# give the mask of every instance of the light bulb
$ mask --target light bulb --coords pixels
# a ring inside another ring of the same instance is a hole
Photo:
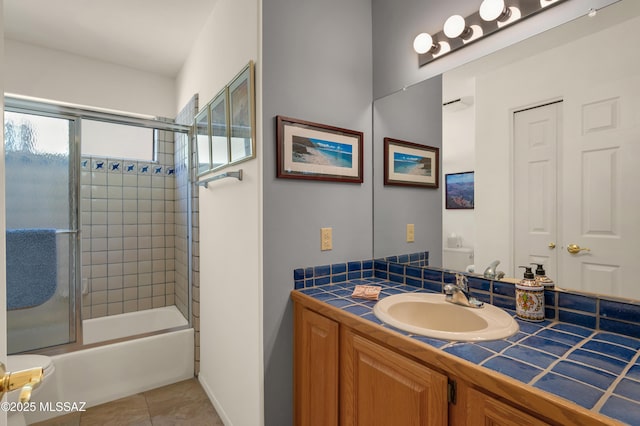
[[[496,20],[502,15],[505,10],[505,4],[504,0],[484,0],[479,8],[479,12],[480,16],[483,20],[488,22]]]
[[[427,33],[422,33],[415,37],[413,44],[413,49],[419,54],[423,54],[428,52],[432,49],[433,45],[433,40],[431,36]]]
[[[461,36],[465,30],[466,27],[465,20],[462,16],[458,15],[453,15],[447,19],[444,25],[443,31],[445,35],[449,38],[455,38]]]

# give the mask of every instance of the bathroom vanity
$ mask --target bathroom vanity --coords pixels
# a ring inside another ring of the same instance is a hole
[[[318,288],[291,291],[294,308],[294,400],[296,425],[378,424],[391,425],[539,425],[550,424],[573,425],[608,425],[621,424],[613,419],[547,392],[438,348],[415,336],[400,332],[377,322],[371,311],[375,301],[355,300],[355,304],[347,307],[347,303],[328,303],[327,291]],[[332,291],[346,301],[354,284],[347,282],[333,287]],[[385,289],[385,282],[381,280],[379,284]]]

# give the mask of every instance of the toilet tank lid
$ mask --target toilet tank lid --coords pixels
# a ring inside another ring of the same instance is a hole
[[[13,372],[32,368],[41,367],[45,370],[51,367],[52,361],[50,357],[42,355],[27,354],[23,355],[11,355],[7,357],[7,371]]]
[[[446,247],[442,249],[445,251],[455,252],[466,253],[471,253],[473,252],[473,248],[468,247],[464,247],[452,248]]]

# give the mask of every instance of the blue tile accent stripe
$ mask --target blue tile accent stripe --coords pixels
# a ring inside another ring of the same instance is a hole
[[[321,285],[341,283],[352,280],[374,277],[374,261],[368,260],[355,262],[341,263],[302,268],[295,269],[293,273],[294,283],[294,289],[297,290]]]

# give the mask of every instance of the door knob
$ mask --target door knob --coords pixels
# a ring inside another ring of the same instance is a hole
[[[572,254],[576,254],[580,252],[581,251],[590,251],[590,249],[588,248],[581,248],[579,245],[575,244],[569,244],[567,247],[567,251]]]
[[[19,398],[20,402],[28,402],[31,396],[32,391],[42,380],[44,372],[42,367],[14,372],[6,372],[6,368],[4,364],[0,362],[0,398],[7,392],[21,388],[21,390]]]
[[[554,242],[550,242],[548,245],[549,248],[551,249],[555,249],[556,245]]]

